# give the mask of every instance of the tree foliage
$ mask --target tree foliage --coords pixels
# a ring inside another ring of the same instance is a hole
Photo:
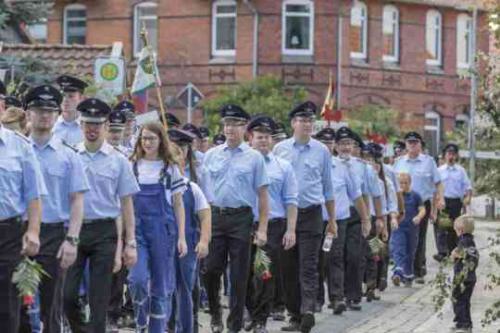
[[[354,109],[347,113],[346,120],[354,131],[368,137],[375,133],[389,139],[399,137],[399,129],[397,125],[397,113],[395,110],[382,106],[372,104],[368,104]]]
[[[205,113],[205,118],[212,133],[218,133],[220,121],[219,108],[223,105],[233,103],[242,106],[250,115],[263,114],[271,116],[276,120],[282,122],[289,127],[288,117],[288,113],[294,105],[303,101],[307,98],[307,93],[303,87],[285,85],[283,81],[273,76],[268,75],[266,76],[261,76],[251,81],[240,83],[234,86],[221,88],[218,92],[216,97],[207,100],[202,103],[202,107]]]
[[[27,24],[36,23],[43,19],[48,18],[53,8],[53,1],[37,0],[30,1],[21,1],[17,2],[9,1],[0,1],[0,28],[5,28],[6,24],[18,23],[16,24],[23,23]]]

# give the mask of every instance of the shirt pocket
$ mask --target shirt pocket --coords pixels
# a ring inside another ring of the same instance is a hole
[[[15,157],[0,159],[0,190],[7,191],[13,193],[21,193],[20,191],[22,179],[22,168],[20,160]]]
[[[312,181],[316,180],[320,178],[320,166],[316,163],[312,161],[305,161],[304,166],[305,164],[305,170],[304,179],[307,180]]]
[[[248,165],[242,165],[240,166],[234,166],[233,172],[236,177],[240,183],[247,185],[251,185],[253,182],[252,172],[252,168]]]
[[[96,190],[102,192],[106,193],[110,197],[115,195],[117,185],[118,173],[117,169],[111,165],[107,164],[107,165],[101,167],[95,171]]]

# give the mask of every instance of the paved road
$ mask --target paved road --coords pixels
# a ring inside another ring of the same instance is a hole
[[[382,295],[382,301],[363,303],[363,311],[359,312],[348,311],[341,316],[335,316],[324,306],[322,313],[316,315],[316,325],[312,332],[317,333],[423,333],[447,333],[452,324],[452,312],[450,303],[445,304],[442,315],[442,319],[435,313],[432,302],[432,289],[429,282],[424,285],[415,285],[411,288],[401,287],[397,288],[391,285]],[[476,242],[481,251],[480,266],[478,272],[479,280],[475,290],[472,303],[473,319],[475,326],[474,332],[495,333],[500,333],[500,322],[487,328],[481,328],[480,321],[485,309],[495,301],[500,299],[500,289],[488,292],[484,290],[487,273],[494,271],[498,272],[498,266],[494,265],[488,255],[487,238],[500,228],[500,222],[479,222],[476,227]],[[428,259],[429,281],[435,274],[439,265],[429,257],[435,253],[432,225],[428,233]],[[209,333],[209,316],[203,312],[200,316],[201,328],[199,333]],[[271,320],[268,324],[269,333],[278,333],[284,322],[275,322]]]

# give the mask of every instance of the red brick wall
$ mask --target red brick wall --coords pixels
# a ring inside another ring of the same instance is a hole
[[[343,13],[342,86],[342,106],[351,107],[369,102],[387,105],[399,111],[401,125],[406,128],[422,126],[424,111],[434,105],[442,116],[445,129],[449,130],[453,127],[455,114],[465,105],[469,104],[469,82],[458,78],[456,68],[456,10],[445,8],[439,8],[443,16],[443,74],[426,74],[425,33],[425,17],[428,6],[411,4],[395,3],[400,13],[400,66],[395,69],[384,68],[383,60],[382,11],[383,3],[375,0],[367,0],[369,20],[368,58],[366,64],[354,64],[350,58],[349,40],[350,32],[349,11],[352,0],[314,0],[315,13],[314,54],[310,63],[292,64],[283,62],[281,51],[282,2],[274,0],[253,0],[260,14],[259,45],[258,51],[259,74],[275,74],[289,83],[305,85],[314,101],[322,103],[327,87],[329,70],[336,74],[337,54],[337,17],[339,10]],[[215,63],[211,56],[211,20],[212,2],[205,0],[170,0],[158,1],[159,31],[158,44],[159,63],[163,84],[163,96],[175,96],[186,83],[192,81],[208,97],[214,94],[219,86],[252,79],[253,15],[242,2],[238,2],[236,57],[233,63]],[[140,1],[112,0],[101,1],[89,0],[79,2],[87,5],[87,44],[108,44],[118,40],[124,42],[126,58],[131,59],[132,49],[133,6]],[[55,11],[49,22],[49,42],[60,42],[62,38],[61,25],[65,1],[56,1]],[[488,51],[488,34],[480,33],[478,45],[481,50]],[[486,23],[481,17],[481,27]]]

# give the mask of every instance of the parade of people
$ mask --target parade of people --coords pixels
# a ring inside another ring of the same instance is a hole
[[[499,74],[482,75],[500,62],[479,60],[479,48],[485,49],[489,12],[493,7],[497,28],[489,48],[500,48],[500,5],[481,0],[393,1],[381,4],[373,0],[334,1],[332,6],[316,0],[254,1],[136,1],[124,8],[113,1],[55,1],[44,17],[22,1],[0,4],[0,265],[0,333],[324,333],[443,333],[499,332],[500,228],[494,222],[498,217],[499,144],[499,92],[489,92]],[[422,49],[402,43],[408,34],[426,41]],[[46,65],[54,47],[65,62]],[[328,30],[326,18],[335,22],[335,34]],[[45,23],[45,38],[34,38],[44,31],[35,25]],[[129,37],[123,32],[128,25],[134,26]],[[14,47],[25,51],[6,56]],[[450,58],[460,69],[453,73]],[[21,42],[8,40],[18,33]],[[40,48],[36,57],[25,55]]]

